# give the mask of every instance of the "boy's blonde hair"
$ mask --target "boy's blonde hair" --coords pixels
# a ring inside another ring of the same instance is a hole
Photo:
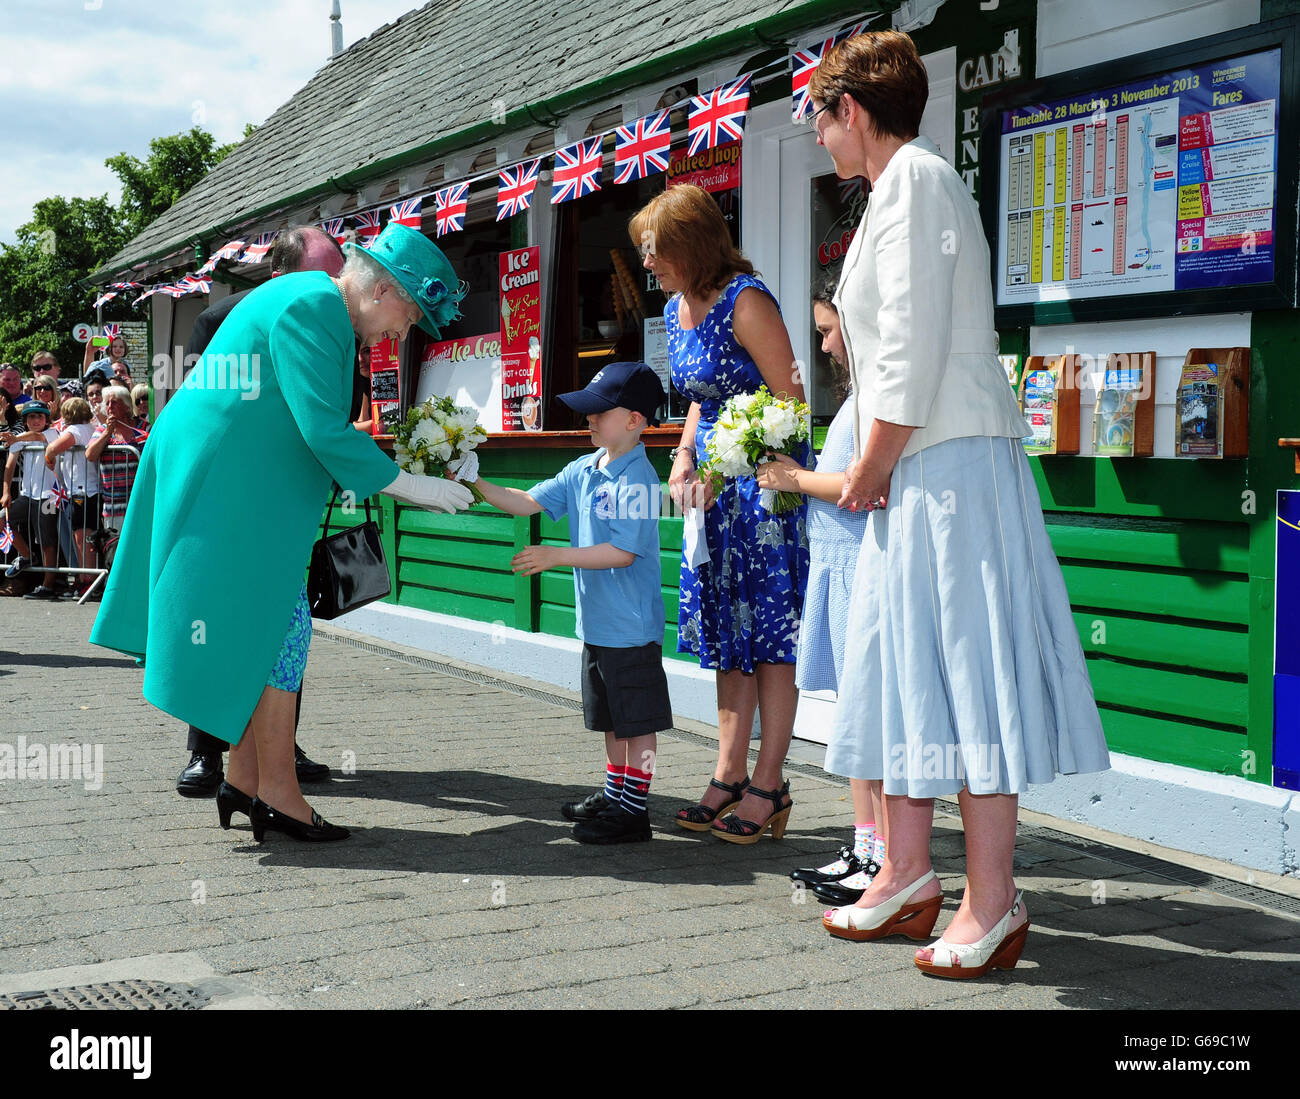
[[[60,409],[62,418],[66,424],[75,425],[89,423],[94,417],[89,403],[81,397],[71,397],[62,402]]]

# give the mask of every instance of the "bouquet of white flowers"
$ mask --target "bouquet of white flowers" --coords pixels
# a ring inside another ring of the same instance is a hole
[[[488,435],[479,423],[477,410],[455,405],[451,398],[431,398],[409,410],[406,417],[395,429],[395,459],[400,468],[413,474],[440,476],[449,470],[469,488],[477,502],[482,502],[484,497],[472,482],[477,479],[478,460],[474,450]]]
[[[699,476],[711,478],[715,493],[720,492],[723,479],[754,475],[758,465],[766,461],[770,452],[792,454],[796,446],[809,438],[810,415],[807,404],[793,399],[778,400],[763,386],[756,393],[733,396],[724,403],[707,447],[707,459],[699,465]],[[762,504],[770,513],[781,514],[796,510],[803,502],[803,497],[796,493],[766,490],[762,491]]]

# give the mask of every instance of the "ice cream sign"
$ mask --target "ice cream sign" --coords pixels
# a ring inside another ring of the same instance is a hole
[[[503,431],[540,430],[542,423],[542,396],[540,298],[540,247],[534,246],[500,253],[500,294]]]

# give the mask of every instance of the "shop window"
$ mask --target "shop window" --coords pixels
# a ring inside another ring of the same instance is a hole
[[[810,285],[814,295],[822,286],[837,284],[845,255],[864,214],[870,187],[864,178],[841,180],[832,172],[811,178],[810,185],[811,238],[809,251]],[[847,393],[847,369],[834,367],[828,355],[821,351],[821,337],[815,330],[815,323],[809,309],[810,346],[813,350],[811,379],[805,379],[805,391],[815,422],[829,422],[841,405]]]

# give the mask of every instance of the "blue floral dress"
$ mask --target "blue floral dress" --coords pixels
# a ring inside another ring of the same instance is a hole
[[[810,564],[805,524],[806,504],[794,512],[774,516],[762,507],[755,477],[728,479],[716,504],[705,513],[705,533],[710,559],[692,570],[683,554],[680,583],[678,651],[697,655],[702,668],[753,673],[757,663],[795,663],[798,628]],[[736,297],[749,286],[773,297],[761,281],[750,275],[736,275],[698,327],[684,331],[678,322],[679,295],[674,295],[664,309],[673,386],[701,410],[694,444],[702,460],[723,402],[731,396],[756,392],[764,382],[756,364],[733,335],[732,320]],[[807,447],[793,456],[806,466],[811,455]]]

